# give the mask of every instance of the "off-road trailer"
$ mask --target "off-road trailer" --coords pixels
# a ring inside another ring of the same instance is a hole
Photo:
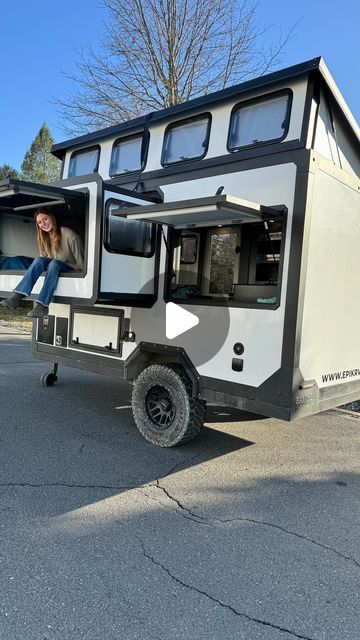
[[[84,240],[86,264],[84,273],[62,274],[48,317],[33,322],[33,356],[54,363],[54,370],[43,375],[43,383],[50,386],[57,378],[58,363],[107,374],[133,383],[133,410],[136,423],[143,436],[159,446],[171,446],[192,439],[202,426],[206,401],[213,401],[288,421],[360,398],[360,342],[358,326],[360,307],[357,280],[360,271],[359,180],[359,129],[321,58],[143,117],[53,146],[53,153],[63,161],[62,181],[53,185],[37,185],[9,179],[0,183],[0,293],[9,295],[21,278],[27,261],[37,254],[32,216],[39,205],[46,205],[67,225],[79,232]]]

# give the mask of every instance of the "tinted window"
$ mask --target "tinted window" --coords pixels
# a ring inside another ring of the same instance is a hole
[[[70,159],[68,177],[72,177],[89,174],[97,171],[100,151],[99,147],[93,147],[93,148],[78,152],[73,153]]]
[[[164,165],[196,158],[200,158],[205,155],[207,150],[210,126],[210,116],[206,115],[197,118],[189,119],[174,124],[167,128],[164,138],[162,157],[162,164]]]
[[[137,255],[149,257],[154,254],[155,226],[153,223],[134,220],[128,220],[123,212],[124,207],[128,208],[136,205],[128,203],[111,202],[107,204],[106,212],[105,245],[109,251],[113,252]]]
[[[123,173],[139,170],[141,169],[141,154],[142,136],[123,139],[118,141],[113,146],[110,164],[110,175],[117,175]]]
[[[242,147],[265,142],[282,139],[286,135],[288,126],[290,103],[290,93],[283,93],[275,96],[257,101],[248,102],[238,106],[232,113],[228,144],[228,149],[237,149]]]

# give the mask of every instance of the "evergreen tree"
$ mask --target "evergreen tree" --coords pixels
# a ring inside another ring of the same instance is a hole
[[[20,177],[19,174],[16,169],[7,164],[3,164],[5,165],[0,166],[0,181],[5,179],[9,177],[12,178],[18,179]]]
[[[54,143],[54,139],[45,123],[44,122],[38,133],[34,139],[29,149],[26,153],[21,167],[23,180],[42,183],[53,182],[59,179],[61,163],[56,157],[51,154],[51,149]]]

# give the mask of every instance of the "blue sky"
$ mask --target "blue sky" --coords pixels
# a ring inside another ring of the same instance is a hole
[[[0,165],[7,163],[19,170],[25,153],[30,146],[44,120],[58,143],[67,137],[61,130],[56,106],[52,102],[52,96],[62,97],[71,90],[71,84],[63,77],[62,70],[74,70],[76,59],[75,49],[97,44],[103,32],[104,11],[97,0],[13,0],[9,2],[1,1],[1,19],[2,29],[0,48],[2,96],[0,100]],[[359,42],[360,4],[358,0],[304,0],[298,3],[287,0],[261,0],[258,6],[257,19],[269,28],[265,36],[268,42],[276,40],[280,32],[285,33],[298,21],[296,32],[286,47],[281,68],[322,55],[356,119],[360,123],[360,46]]]

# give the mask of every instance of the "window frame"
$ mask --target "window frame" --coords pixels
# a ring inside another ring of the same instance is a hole
[[[156,249],[156,223],[152,223],[148,221],[138,221],[152,225],[151,230],[151,251],[148,253],[126,250],[122,250],[114,248],[110,245],[108,239],[110,216],[110,208],[112,204],[119,204],[123,203],[125,209],[131,207],[133,203],[123,200],[113,198],[109,198],[106,202],[104,211],[103,234],[103,247],[110,253],[121,255],[126,255],[147,258],[151,258],[154,256]],[[127,218],[127,216],[124,212],[124,216],[117,216],[123,218]],[[129,222],[134,222],[133,220],[129,220]],[[136,206],[135,202],[133,206]]]
[[[161,163],[162,167],[167,167],[185,163],[186,162],[192,162],[202,160],[207,154],[209,146],[211,128],[212,120],[212,116],[211,112],[206,112],[189,117],[180,120],[174,121],[168,124],[165,129],[163,137],[163,141],[161,155]],[[208,121],[206,133],[205,144],[204,149],[202,154],[191,158],[180,159],[174,161],[166,162],[164,158],[166,145],[166,137],[170,130],[179,126],[186,124],[186,122],[193,122],[197,120],[205,119],[206,117]]]
[[[175,230],[170,227],[170,234],[168,240],[170,250],[167,255],[166,272],[166,276],[164,284],[164,298],[165,302],[173,302],[178,304],[195,305],[214,307],[243,308],[270,310],[275,310],[279,308],[282,302],[283,291],[284,266],[287,232],[287,213],[284,212],[282,219],[282,234],[280,244],[280,256],[278,270],[278,280],[276,286],[277,291],[276,298],[276,302],[261,302],[241,300],[237,300],[233,297],[227,297],[222,294],[202,294],[182,299],[172,295],[171,287],[174,270],[175,240],[178,232],[182,233],[180,228]],[[206,249],[202,244],[202,240],[200,240],[198,248],[200,259],[197,275],[197,279],[200,280],[205,276],[204,267],[206,271]],[[246,287],[254,287],[258,285],[259,289],[268,286],[263,284],[253,284],[249,282],[242,282],[241,273],[239,273],[239,282],[233,284],[242,284]],[[201,227],[202,234],[208,234],[212,229],[216,229],[217,225],[210,224],[208,227]],[[226,225],[228,229],[239,227],[237,223]],[[247,257],[247,267],[250,266],[250,254]],[[260,223],[255,222],[248,224],[253,225]],[[241,271],[241,261],[238,266]]]
[[[281,142],[288,136],[293,98],[293,91],[289,88],[284,89],[267,94],[263,94],[254,98],[236,103],[232,108],[230,117],[229,124],[226,148],[229,153],[234,153],[248,149]],[[283,121],[284,123],[284,129],[282,135],[275,138],[271,138],[266,140],[251,143],[238,146],[230,146],[230,140],[232,133],[232,124],[235,113],[243,107],[247,107],[259,103],[265,103],[277,97],[281,97],[282,96],[287,96],[288,100],[285,117]]]
[[[98,169],[100,160],[101,147],[98,143],[97,145],[92,145],[91,147],[87,147],[76,150],[71,153],[69,160],[69,164],[67,174],[67,178],[71,178],[70,179],[79,177],[93,173],[98,173]],[[74,156],[80,155],[93,150],[97,150],[98,152],[97,160],[94,171],[82,174],[76,174],[70,175],[71,162]]]
[[[133,134],[127,136],[123,136],[118,138],[114,141],[112,146],[111,151],[109,166],[109,176],[112,178],[120,176],[129,175],[143,171],[145,167],[147,162],[148,154],[150,139],[150,132],[147,132],[147,137],[144,156],[143,161],[141,158],[141,148],[143,143],[144,131],[139,133]],[[140,146],[140,167],[135,169],[118,173],[111,172],[112,159],[113,151],[116,145],[122,142],[125,142],[135,138],[139,138],[141,143]]]

